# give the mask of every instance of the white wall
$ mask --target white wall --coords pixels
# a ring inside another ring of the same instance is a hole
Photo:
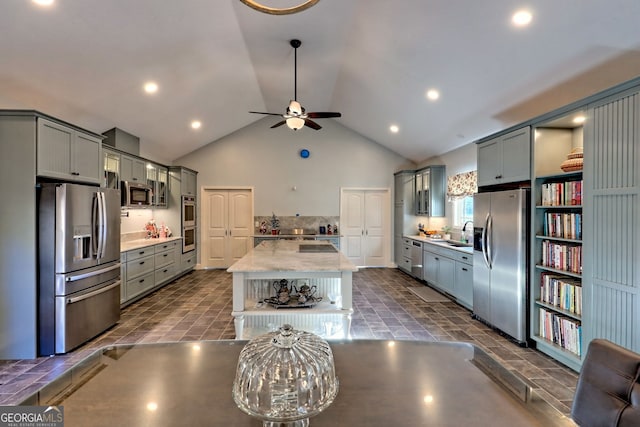
[[[393,188],[393,173],[398,170],[415,168],[414,164],[401,156],[341,125],[337,119],[317,120],[323,129],[316,131],[307,127],[295,132],[284,126],[274,129],[269,128],[277,121],[277,117],[267,117],[174,161],[174,164],[188,167],[198,171],[198,187],[207,186],[253,186],[255,198],[254,212],[256,216],[270,216],[273,212],[280,216],[339,216],[340,187]],[[312,153],[308,159],[301,159],[298,152],[305,147]]]

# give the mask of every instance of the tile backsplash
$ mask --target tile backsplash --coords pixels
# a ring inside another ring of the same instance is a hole
[[[301,228],[305,229],[305,233],[319,233],[319,227],[322,226],[326,227],[330,224],[338,227],[338,231],[340,231],[339,220],[339,216],[276,216],[279,221],[280,232],[296,228]],[[270,233],[272,228],[271,223],[272,216],[255,216],[254,220],[257,225],[254,233],[259,234],[259,225],[264,221],[267,226],[267,232]]]

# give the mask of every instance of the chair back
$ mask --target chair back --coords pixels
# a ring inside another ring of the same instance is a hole
[[[640,426],[640,355],[604,339],[596,339],[590,342],[579,376],[571,412],[572,419],[581,427],[621,427]]]

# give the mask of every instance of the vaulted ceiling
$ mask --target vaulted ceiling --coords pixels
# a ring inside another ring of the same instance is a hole
[[[294,15],[276,16],[257,12],[237,0],[56,0],[51,7],[39,7],[30,0],[7,0],[0,2],[0,109],[35,109],[99,133],[117,127],[139,136],[145,152],[157,152],[157,159],[170,161],[265,117],[247,113],[251,110],[283,113],[293,95],[293,50],[288,43],[293,37],[303,41],[298,53],[298,99],[308,111],[339,111],[341,124],[416,162],[447,151],[640,75],[640,0],[533,0],[526,2],[507,0],[481,1],[443,0],[321,0],[314,7]],[[530,25],[519,29],[511,23],[511,14],[525,7],[534,16]],[[159,91],[150,96],[141,89],[149,79],[158,83]],[[273,0],[262,3],[273,6],[287,6],[301,1]],[[441,93],[437,102],[425,98],[426,90],[434,88]],[[271,129],[267,118],[264,132],[293,132],[285,127]],[[190,128],[192,119],[203,123],[198,131]],[[393,134],[388,128],[394,123],[400,130]],[[323,132],[305,128],[298,132]]]

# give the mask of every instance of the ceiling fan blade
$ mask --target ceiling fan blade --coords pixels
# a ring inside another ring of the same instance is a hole
[[[318,130],[322,127],[315,122],[307,118],[308,119],[304,119],[305,121],[305,125],[313,129]]]
[[[275,128],[281,126],[286,123],[286,120],[283,120],[279,122],[272,126],[271,127],[271,128]]]
[[[309,112],[311,113],[307,113],[307,116],[311,118],[324,118],[341,117],[341,113],[337,112]]]
[[[276,113],[261,112],[253,111],[249,111],[249,113],[258,114],[269,115],[278,116],[282,116],[282,114]]]

